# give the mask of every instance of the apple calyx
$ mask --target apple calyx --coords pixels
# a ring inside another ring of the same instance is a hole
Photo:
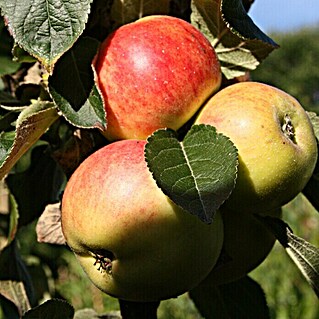
[[[92,252],[91,253],[93,257],[94,257],[95,261],[93,265],[98,267],[97,270],[101,272],[106,272],[109,274],[113,273],[112,272],[112,261],[114,260],[114,256],[111,252],[107,250],[102,250],[104,251]]]
[[[296,144],[295,137],[295,132],[294,127],[291,120],[290,116],[287,114],[286,113],[283,120],[282,129],[282,130],[285,136],[294,143]]]

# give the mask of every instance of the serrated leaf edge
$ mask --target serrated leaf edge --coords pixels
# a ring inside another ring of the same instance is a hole
[[[168,196],[177,206],[191,214],[194,215],[193,213],[189,211],[173,200],[168,192],[164,189],[159,184],[152,171],[146,156],[146,149],[149,141],[151,141],[158,132],[162,131],[171,132],[173,136],[162,138],[164,139],[171,138],[177,140],[183,153],[186,160],[187,167],[188,167],[195,184],[198,195],[202,204],[203,209],[206,218],[204,220],[197,215],[201,220],[207,223],[211,223],[213,220],[214,214],[213,214],[212,218],[207,217],[208,215],[206,212],[205,206],[203,204],[202,198],[197,186],[196,179],[193,173],[185,152],[183,142],[178,140],[178,136],[176,132],[171,129],[167,128],[165,129],[161,129],[157,130],[150,135],[147,139],[147,143],[144,150],[144,157],[148,168],[156,184],[166,196]],[[231,142],[234,147],[234,149],[238,154],[238,150],[230,138],[223,134],[218,132],[214,126],[206,124],[196,124],[192,126],[192,129],[196,129],[202,127],[210,127],[214,129],[216,136],[221,136]],[[234,178],[232,191],[229,193],[227,198],[222,201],[217,209],[214,213],[227,201],[235,187],[238,174],[238,163],[239,165],[238,155],[237,156],[235,171],[235,178]],[[185,135],[186,139],[190,131]]]
[[[83,33],[85,29],[85,26],[79,33],[70,44],[70,45],[66,47],[64,51],[57,55],[52,59],[50,61],[46,61],[46,58],[39,56],[33,52],[31,52],[27,49],[25,45],[19,41],[17,41],[15,36],[15,32],[10,26],[9,18],[7,16],[5,12],[2,14],[4,15],[8,25],[10,27],[9,31],[12,35],[14,39],[14,45],[17,45],[41,63],[50,75],[52,75],[54,67],[54,66],[61,56],[71,48],[78,39]],[[89,9],[87,13],[87,15],[83,23],[85,25],[87,24],[89,16],[91,12],[91,5],[93,2],[93,0],[89,0]]]

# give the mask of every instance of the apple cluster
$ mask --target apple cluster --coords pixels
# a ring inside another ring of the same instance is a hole
[[[108,125],[105,135],[110,143],[85,159],[68,181],[62,200],[62,229],[67,242],[93,283],[103,291],[120,299],[135,301],[152,301],[175,297],[207,281],[217,285],[238,279],[259,265],[269,253],[275,242],[274,236],[255,218],[254,214],[281,217],[281,207],[295,197],[304,187],[312,175],[317,159],[317,145],[312,126],[307,114],[298,101],[285,92],[265,84],[253,82],[242,82],[220,89],[222,74],[216,52],[205,36],[188,22],[170,16],[150,16],[122,26],[106,38],[94,60],[98,86],[103,96]],[[211,224],[205,224],[196,217],[184,211],[168,198],[157,185],[145,162],[144,151],[147,137],[159,128],[169,128],[177,130],[196,116],[194,124],[209,124],[231,139],[238,151],[239,166],[235,188],[228,200],[224,203]]]

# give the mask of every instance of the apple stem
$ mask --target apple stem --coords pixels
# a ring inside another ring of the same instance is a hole
[[[157,310],[160,303],[160,301],[154,302],[135,302],[123,300],[119,299],[119,302],[122,319],[157,319]]]

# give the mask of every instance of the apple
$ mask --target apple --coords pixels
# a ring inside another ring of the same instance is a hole
[[[221,81],[221,72],[219,62],[214,49],[202,33],[186,21],[174,17],[157,15],[142,18],[134,22],[124,25],[116,30],[104,40],[95,59],[94,64],[98,86],[104,99],[108,125],[105,135],[109,140],[130,139],[144,139],[159,128],[170,128],[176,130],[186,123],[209,97],[219,88]]]
[[[256,212],[267,215],[269,211],[282,206],[295,197],[305,186],[313,173],[317,159],[317,144],[312,125],[306,112],[295,98],[283,91],[265,84],[254,82],[241,82],[229,86],[221,90],[211,98],[203,108],[196,119],[195,124],[209,124],[216,127],[217,131],[229,137],[238,149],[239,160],[238,175],[235,187],[229,199],[225,202],[225,206],[236,211],[242,211]]]
[[[123,300],[136,301],[156,301],[176,296],[191,289],[207,276],[214,266],[219,256],[223,241],[223,223],[219,212],[211,224],[205,224],[199,218],[184,211],[170,200],[157,185],[148,168],[144,156],[145,140],[121,140],[107,145],[89,156],[75,171],[68,182],[63,195],[61,208],[62,214],[62,228],[66,241],[77,257],[84,270],[95,285],[108,294]]]
[[[271,251],[275,243],[276,239],[274,235],[251,213],[242,211],[241,212],[228,210],[224,208],[220,208],[224,226],[224,239],[221,257],[217,264],[204,281],[203,284],[217,285],[229,283],[239,279],[243,277],[256,268],[264,261]],[[282,212],[280,207],[271,212],[272,217],[281,218]]]

